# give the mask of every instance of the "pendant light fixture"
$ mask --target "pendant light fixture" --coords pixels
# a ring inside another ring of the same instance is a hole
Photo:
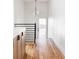
[[[35,0],[35,15],[36,17],[37,13],[36,10],[37,12],[37,8],[36,4],[37,0]]]
[[[37,9],[37,0],[35,0],[35,14],[36,16],[40,13],[39,12]]]

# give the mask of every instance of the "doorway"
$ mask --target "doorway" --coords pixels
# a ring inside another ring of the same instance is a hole
[[[40,18],[39,21],[39,30],[38,28],[39,34],[39,39],[46,39],[46,18]]]

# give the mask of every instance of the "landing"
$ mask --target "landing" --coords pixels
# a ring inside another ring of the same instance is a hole
[[[42,40],[44,39],[38,39],[37,44],[36,46],[31,44],[27,45],[26,46],[26,52],[27,54],[26,59],[64,59],[64,56],[60,53],[59,49],[57,49],[55,45],[51,45],[50,43],[52,43],[48,41],[50,40],[47,41],[46,39]]]

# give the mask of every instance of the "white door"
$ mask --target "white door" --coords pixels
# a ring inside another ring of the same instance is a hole
[[[40,18],[39,21],[39,26],[38,30],[39,34],[39,39],[46,39],[46,18]]]

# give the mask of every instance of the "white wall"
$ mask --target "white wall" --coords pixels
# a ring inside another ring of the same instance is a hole
[[[24,21],[24,1],[22,0],[14,0],[14,23],[23,23]],[[25,30],[25,28],[19,27],[15,27],[13,33],[13,37],[14,37],[22,32],[26,31]]]
[[[65,53],[65,1],[63,0],[49,0],[49,11],[48,24],[48,38],[52,38],[55,42],[58,47],[62,52],[64,55]]]
[[[48,2],[37,2],[37,9],[39,12],[38,17],[41,18],[47,18],[48,14],[47,16],[48,10]]]
[[[35,20],[35,2],[33,1],[27,2],[29,1],[19,0],[14,0],[14,22],[17,23],[33,23],[38,22],[36,21],[40,18],[47,18],[47,9],[48,5],[47,7],[48,3],[47,2],[43,2],[41,1],[42,2],[38,1],[36,5],[37,5],[37,9],[39,13],[37,16],[37,20]]]
[[[35,20],[35,2],[33,1],[29,2],[25,2],[24,5],[24,17],[25,21],[24,19],[25,23],[30,23],[34,22],[32,23],[37,22],[38,19],[41,18],[47,18],[47,7],[48,3],[46,2],[40,2],[38,1],[36,5],[37,5],[38,15],[37,16],[37,20]]]
[[[14,0],[14,21],[15,23],[19,23],[24,22],[24,1],[22,0]]]
[[[24,22],[27,23],[35,23],[35,9],[34,2],[24,2]]]

